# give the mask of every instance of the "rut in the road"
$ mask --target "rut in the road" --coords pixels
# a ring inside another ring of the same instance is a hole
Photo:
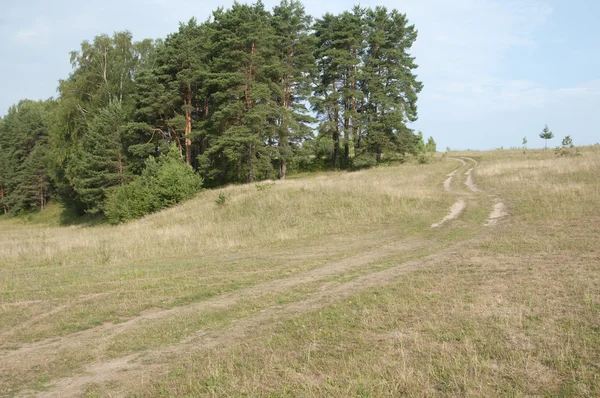
[[[271,281],[186,306],[144,314],[121,324],[109,324],[57,339],[25,345],[0,359],[0,374],[10,365],[12,372],[29,372],[40,363],[57,360],[64,349],[75,347],[88,351],[95,361],[82,366],[77,376],[53,380],[48,391],[35,393],[41,397],[55,397],[76,396],[84,392],[86,386],[92,383],[102,385],[107,383],[116,391],[109,396],[123,396],[140,388],[140,382],[150,377],[163,374],[168,367],[181,362],[187,356],[225,344],[240,342],[276,321],[284,320],[299,314],[322,308],[373,286],[388,284],[398,277],[408,272],[451,262],[457,249],[474,241],[464,241],[421,259],[404,262],[383,270],[368,273],[348,282],[325,282],[331,278],[385,259],[440,243],[421,239],[413,239],[393,243],[389,238],[387,242],[358,255],[339,260],[331,261],[323,266],[291,277]],[[122,333],[133,331],[154,325],[161,320],[168,321],[185,315],[201,316],[208,311],[225,309],[235,306],[240,300],[256,298],[269,293],[287,292],[294,287],[317,282],[319,287],[305,298],[282,306],[267,307],[260,312],[232,322],[230,326],[216,332],[197,331],[177,343],[113,359],[107,357],[108,347]],[[447,175],[448,179],[444,183],[444,190],[449,191],[453,178],[468,161],[475,163],[467,172],[466,186],[472,191],[480,191],[473,182],[471,174],[478,162],[470,158],[456,159],[463,165]],[[431,227],[436,228],[460,215],[466,207],[466,199],[459,198],[452,206],[448,215]],[[462,192],[464,197],[476,196]],[[23,390],[23,394],[35,392]]]
[[[464,159],[470,161],[474,163],[473,167],[467,170],[468,171],[464,174],[468,177],[465,181],[465,184],[471,191],[476,192],[480,191],[480,189],[474,183],[472,174],[475,168],[478,164],[479,163],[475,160],[471,158],[464,157],[461,159]]]
[[[492,211],[489,216],[484,226],[488,226],[495,225],[498,221],[500,219],[506,216],[507,216],[507,214],[505,206],[501,201],[497,201],[494,205]]]
[[[461,199],[460,199],[451,206],[450,213],[443,218],[440,222],[432,224],[430,228],[437,228],[439,227],[446,222],[453,219],[457,218],[464,209],[466,205],[465,201]]]
[[[386,258],[430,246],[433,242],[420,239],[408,239],[400,242],[389,239],[384,243],[357,255],[330,262],[318,268],[287,278],[266,282],[234,292],[221,295],[215,298],[185,306],[143,314],[124,323],[103,325],[77,333],[58,338],[24,345],[20,348],[9,352],[0,358],[0,372],[7,375],[31,372],[37,366],[59,359],[65,349],[74,349],[89,351],[91,355],[97,358],[106,358],[107,349],[123,333],[145,328],[158,321],[189,315],[200,316],[208,311],[226,309],[235,306],[240,301],[262,296],[266,294],[277,294],[284,293],[297,286],[322,281]],[[123,367],[122,361],[114,369]],[[100,367],[104,361],[92,366]],[[108,360],[106,364],[110,367],[112,362]]]
[[[450,188],[453,178],[460,168],[466,165],[466,163],[463,159],[457,158],[449,158],[449,159],[461,162],[463,164],[456,169],[450,173],[445,176],[449,177],[444,181],[444,189],[446,192],[450,192]]]
[[[56,398],[81,394],[89,383],[109,383],[118,385],[118,396],[124,396],[140,387],[143,375],[159,374],[165,371],[165,358],[178,358],[222,345],[243,341],[244,337],[257,333],[257,329],[270,325],[275,321],[281,321],[300,314],[319,309],[371,287],[391,283],[398,277],[408,272],[448,262],[459,248],[473,241],[463,241],[437,253],[428,256],[422,259],[409,261],[391,268],[361,276],[349,282],[342,282],[313,293],[308,299],[283,306],[269,308],[255,316],[242,319],[235,322],[227,329],[212,333],[201,331],[191,336],[184,342],[135,355],[128,356],[109,361],[90,364],[86,367],[84,375],[54,381],[54,388],[50,391],[40,393],[38,397]]]

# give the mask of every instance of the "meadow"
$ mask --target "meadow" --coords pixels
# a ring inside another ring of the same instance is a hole
[[[578,157],[556,157],[551,150],[456,152],[436,156],[426,165],[410,163],[355,172],[331,172],[301,176],[281,182],[264,182],[203,191],[192,201],[124,225],[60,225],[60,209],[55,205],[39,216],[0,220],[0,395],[64,397],[167,396],[524,396],[600,396],[600,147],[586,147]]]

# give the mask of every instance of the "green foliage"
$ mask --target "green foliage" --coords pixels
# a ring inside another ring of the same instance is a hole
[[[431,145],[435,146],[435,142],[432,144],[429,143],[425,144],[423,134],[420,130],[416,137],[415,149],[415,153],[417,158],[417,162],[420,164],[426,164],[430,161],[426,155],[429,151],[427,145]],[[431,142],[433,140],[430,138]]]
[[[52,100],[36,102],[25,100],[11,107],[0,125],[0,211],[13,215],[23,211],[35,209],[43,209],[52,192],[48,172],[48,127],[54,104]]]
[[[426,144],[425,145],[425,151],[428,153],[435,153],[437,150],[437,146],[433,138],[433,137],[430,136]]]
[[[94,214],[102,212],[105,199],[109,191],[115,187],[125,185],[131,178],[128,169],[120,134],[126,118],[125,112],[119,103],[113,103],[100,110],[97,115],[89,124],[87,132],[83,136],[72,160],[66,170],[67,176],[80,201],[85,204],[87,213]]]
[[[161,155],[157,158],[149,157],[146,162],[146,167],[141,176],[136,178],[133,182],[117,188],[110,193],[107,199],[104,211],[109,221],[114,224],[127,221],[141,217],[149,213],[163,209],[192,198],[200,189],[202,185],[202,180],[191,167],[182,161],[180,151],[174,144],[169,149],[167,153]]]
[[[374,154],[377,162],[381,162],[383,152],[416,153],[414,133],[406,127],[406,123],[417,119],[417,96],[423,87],[413,72],[417,67],[413,58],[408,55],[417,35],[414,25],[409,25],[405,15],[382,7],[363,9],[358,6],[339,15],[327,14],[316,21],[314,29],[318,42],[316,53],[318,72],[318,82],[315,88],[315,96],[312,100],[313,108],[321,118],[320,134],[329,135],[332,140],[331,163],[336,169],[347,163],[351,147],[359,154],[366,152]],[[341,160],[341,150],[343,146],[344,163]]]
[[[562,139],[562,146],[556,148],[555,153],[558,156],[567,156],[571,157],[575,156],[579,156],[582,154],[578,151],[580,150],[574,146],[572,138],[568,135]]]
[[[220,192],[215,202],[219,207],[223,207],[226,205],[229,198],[230,197],[223,192]]]
[[[562,141],[562,146],[565,147],[573,147],[573,141],[571,137],[567,135]]]
[[[363,168],[403,159],[405,155],[436,151],[433,137],[425,143],[406,125],[417,119],[417,99],[423,85],[417,80],[415,59],[410,54],[418,32],[403,13],[383,7],[365,8],[358,6],[338,14],[326,14],[315,22],[299,0],[283,0],[270,11],[260,1],[253,4],[234,3],[231,7],[214,10],[212,18],[200,24],[193,18],[162,40],[134,41],[129,31],[98,35],[69,55],[73,69],[69,76],[59,82],[59,98],[43,106],[27,101],[14,108],[0,124],[0,209],[13,213],[42,207],[52,194],[70,209],[81,214],[111,214],[111,220],[123,221],[178,202],[189,196],[185,187],[194,187],[197,176],[185,173],[179,164],[156,159],[161,149],[173,144],[208,186],[281,178],[292,172],[344,168]],[[151,196],[159,203],[148,203],[144,196],[149,186],[158,191]],[[313,118],[305,104],[310,104],[318,119]]]
[[[377,165],[377,161],[375,156],[371,154],[365,153],[362,154],[353,158],[352,161],[351,165],[353,169],[362,169],[369,168],[373,167]]]
[[[152,202],[153,197],[150,188],[142,183],[141,178],[138,178],[126,185],[117,188],[110,193],[106,201],[105,208],[105,214],[110,223],[115,224],[128,221],[139,218],[152,212],[155,208]]]
[[[541,133],[539,134],[540,138],[544,139],[545,141],[545,149],[547,149],[547,141],[554,138],[554,135],[552,131],[551,132],[546,124],[545,126]]]

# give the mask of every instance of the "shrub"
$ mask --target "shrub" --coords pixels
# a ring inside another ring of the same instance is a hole
[[[582,154],[578,151],[580,150],[574,146],[573,141],[571,137],[567,135],[562,141],[562,146],[557,147],[554,153],[558,156],[567,156],[571,157],[575,156],[579,156]]]
[[[116,224],[138,218],[155,211],[169,207],[191,198],[200,190],[202,183],[202,178],[188,165],[183,162],[178,147],[172,146],[168,152],[156,158],[150,157],[146,160],[144,169],[141,176],[129,184],[114,189],[108,196],[105,206],[105,214],[110,223]]]
[[[181,160],[178,155],[178,150],[174,154],[178,157],[173,156],[174,151],[170,150],[166,155],[162,155],[157,159],[151,157],[146,162],[146,167],[143,172],[141,177],[141,181],[144,186],[151,189],[150,195],[153,199],[153,210],[156,211],[176,204],[191,198],[200,190],[202,183],[202,178],[188,165]]]
[[[377,165],[377,161],[375,157],[369,154],[364,153],[366,154],[361,154],[357,156],[351,160],[352,164],[351,165],[353,169],[363,169],[373,167]]]
[[[224,207],[226,204],[228,200],[228,194],[227,196],[224,192],[220,192],[218,197],[215,201],[216,204],[220,207]]]
[[[151,201],[151,196],[146,187],[142,185],[141,181],[139,178],[126,185],[118,187],[109,192],[105,205],[104,212],[108,220],[112,224],[116,224],[139,218],[151,212],[153,208]]]

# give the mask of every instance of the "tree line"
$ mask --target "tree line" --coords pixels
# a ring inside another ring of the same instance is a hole
[[[329,13],[315,19],[306,13],[303,5],[297,0],[284,0],[270,11],[260,2],[216,9],[209,20],[199,23],[196,19],[180,24],[179,29],[164,39],[135,41],[129,31],[97,36],[69,55],[73,69],[69,77],[59,81],[57,98],[39,102],[24,100],[11,107],[0,123],[0,206],[6,214],[44,207],[49,197],[57,197],[66,205],[82,213],[108,213],[121,207],[120,221],[157,209],[146,204],[128,216],[127,200],[142,200],[136,190],[150,195],[157,190],[170,197],[156,201],[169,205],[190,196],[191,189],[285,177],[291,171],[369,167],[424,150],[423,137],[406,126],[417,119],[417,97],[423,86],[415,73],[417,66],[410,52],[418,32],[403,13],[383,7],[363,8],[358,6],[336,15]]]

